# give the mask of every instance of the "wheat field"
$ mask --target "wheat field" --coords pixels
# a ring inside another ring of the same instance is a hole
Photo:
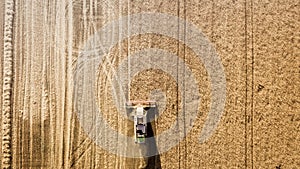
[[[161,168],[165,169],[178,168],[190,169],[207,168],[300,168],[300,9],[299,0],[212,0],[151,0],[42,0],[38,1],[20,0],[3,0],[0,4],[0,51],[2,55],[0,65],[0,105],[1,109],[0,124],[1,144],[0,168],[105,168],[110,169]],[[152,136],[153,145],[146,147],[146,152],[154,155],[136,158],[129,155],[135,151],[131,142],[122,142],[121,137],[111,137],[110,132],[120,133],[126,138],[133,138],[133,122],[124,116],[124,105],[127,100],[155,100],[158,104],[158,115],[149,125],[149,131]],[[201,33],[201,48],[193,47],[191,42],[196,42],[192,29]],[[97,120],[100,113],[108,127],[103,130]],[[199,141],[200,136],[206,137],[204,141]],[[197,53],[197,49],[208,52]],[[223,73],[221,78],[215,72]],[[216,102],[223,96],[223,102]],[[163,151],[160,147],[170,147]],[[122,155],[117,153],[128,152]]]

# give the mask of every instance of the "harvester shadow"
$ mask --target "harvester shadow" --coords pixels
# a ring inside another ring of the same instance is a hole
[[[154,120],[153,121],[153,125],[155,126],[152,126],[152,123],[148,121],[147,126],[147,134],[148,140],[146,144],[146,155],[148,159],[146,160],[148,161],[147,164],[146,169],[161,169],[161,163],[160,156],[158,151],[157,144],[155,139],[155,135],[153,129],[154,128],[156,127],[155,124]],[[157,112],[157,108],[153,108],[149,110],[148,119],[150,119],[150,120],[155,118],[155,116]],[[154,156],[149,156],[154,154],[158,154]]]

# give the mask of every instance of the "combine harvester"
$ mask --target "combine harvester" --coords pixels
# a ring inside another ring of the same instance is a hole
[[[126,107],[129,112],[128,112],[130,117],[132,117],[133,115],[134,127],[135,143],[145,143],[145,139],[147,135],[147,114],[149,109],[152,108],[156,108],[156,102],[154,101],[130,101],[126,103]]]

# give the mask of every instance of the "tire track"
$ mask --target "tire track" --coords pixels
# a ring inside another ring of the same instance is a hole
[[[4,39],[4,55],[3,63],[4,67],[3,76],[3,98],[2,103],[3,101],[2,110],[2,160],[1,158],[2,164],[2,168],[11,168],[12,156],[12,138],[11,140],[12,134],[12,108],[11,110],[12,104],[12,100],[11,102],[12,96],[13,74],[13,42],[12,44],[13,38],[13,31],[14,9],[14,0],[5,0],[5,8]]]

